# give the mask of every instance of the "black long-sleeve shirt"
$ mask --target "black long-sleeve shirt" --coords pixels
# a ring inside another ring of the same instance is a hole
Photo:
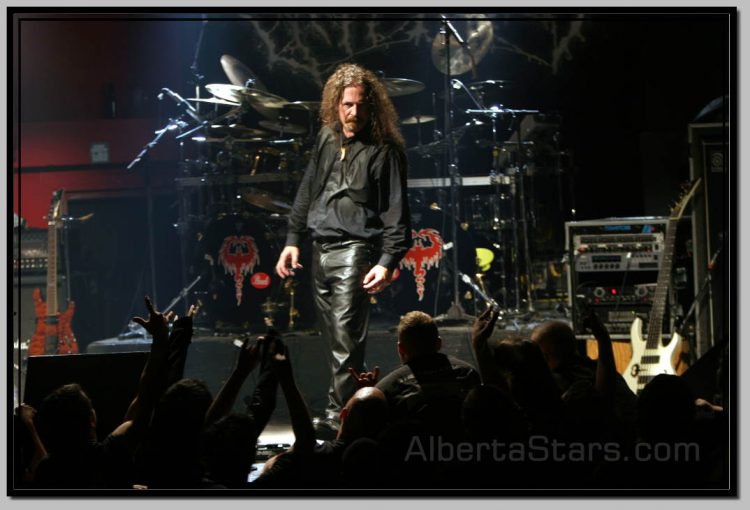
[[[323,127],[317,137],[313,153],[297,193],[290,215],[286,245],[298,246],[302,236],[310,230],[314,239],[329,240],[363,239],[375,243],[382,250],[377,264],[393,270],[411,246],[411,229],[408,206],[406,180],[406,158],[403,150],[392,144],[377,145],[365,131],[349,139],[327,127]]]

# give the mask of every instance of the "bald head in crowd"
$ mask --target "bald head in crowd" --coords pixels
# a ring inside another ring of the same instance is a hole
[[[388,416],[388,404],[384,392],[374,387],[365,387],[358,390],[347,402],[341,412],[341,427],[338,434],[338,439],[352,441],[363,437],[374,438],[379,434],[384,426]]]
[[[538,345],[550,370],[554,370],[576,356],[576,341],[574,332],[567,323],[560,321],[548,321],[536,327],[531,333],[530,340]]]

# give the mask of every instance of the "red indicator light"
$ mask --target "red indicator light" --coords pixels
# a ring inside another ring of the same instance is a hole
[[[611,294],[614,295],[618,294],[617,293],[617,289],[613,288],[611,290]]]

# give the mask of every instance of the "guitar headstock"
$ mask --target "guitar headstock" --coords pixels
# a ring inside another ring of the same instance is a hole
[[[684,211],[690,201],[697,190],[701,183],[701,179],[700,177],[688,183],[683,184],[681,194],[677,201],[673,205],[670,211],[670,219],[677,220],[681,218],[684,213]]]
[[[62,219],[62,207],[64,192],[63,188],[53,191],[50,206],[47,218],[48,222],[48,226],[56,226],[58,222]]]

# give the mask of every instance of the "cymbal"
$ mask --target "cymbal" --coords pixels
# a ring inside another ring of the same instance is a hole
[[[277,131],[290,134],[303,134],[307,131],[304,127],[293,124],[283,121],[275,121],[277,122],[262,120],[258,122],[260,126],[270,130]]]
[[[291,212],[291,204],[283,198],[268,191],[254,188],[250,188],[241,192],[242,197],[246,202],[271,212],[285,214]]]
[[[255,86],[257,87],[257,78],[247,66],[237,59],[227,54],[221,56],[220,61],[221,65],[231,84],[246,87],[248,80],[253,80]]]
[[[286,103],[283,107],[288,108],[299,108],[311,111],[315,111],[320,109],[321,101],[295,101],[290,103]]]
[[[236,138],[230,135],[221,138],[217,137],[195,136],[191,138],[194,141],[204,143],[221,143],[229,145],[236,143],[268,143],[268,137],[258,137]]]
[[[215,131],[236,137],[268,137],[269,133],[263,130],[254,128],[250,128],[240,124],[222,125],[215,125],[210,126],[211,131]]]
[[[197,102],[217,104],[229,106],[240,106],[240,103],[238,102],[229,101],[215,97],[209,98],[185,98],[189,101],[193,101]]]
[[[454,76],[468,72],[475,66],[479,64],[480,60],[486,55],[492,45],[494,35],[493,31],[492,22],[480,13],[467,20],[456,20],[457,30],[466,32],[464,38],[469,48],[468,50],[463,46],[459,44],[455,37],[450,37],[449,57],[450,61],[450,74]],[[440,72],[447,74],[445,42],[445,35],[439,32],[433,41],[431,54],[433,63]],[[467,31],[464,27],[468,27]]]
[[[245,87],[248,86],[248,81],[252,79],[253,88],[263,91],[267,91],[266,87],[260,79],[245,65],[237,59],[225,53],[220,59],[221,66],[232,84]],[[273,120],[277,119],[278,113],[276,110],[263,106],[257,103],[252,103],[251,106],[266,119]]]
[[[483,92],[488,90],[501,89],[506,89],[512,87],[512,82],[507,80],[485,80],[483,81],[475,82],[468,85],[468,89],[475,91],[479,91]]]
[[[422,91],[425,87],[424,83],[414,80],[403,78],[381,78],[389,97],[395,97],[407,95]]]
[[[289,103],[289,100],[271,93],[254,88],[244,88],[241,92],[242,96],[253,104],[267,108],[280,108]]]
[[[207,91],[217,98],[237,104],[241,103],[243,99],[242,91],[247,90],[247,88],[243,86],[228,84],[207,84],[205,87]]]
[[[422,124],[434,121],[436,118],[435,116],[423,115],[414,116],[410,117],[400,120],[402,125],[407,125]]]

